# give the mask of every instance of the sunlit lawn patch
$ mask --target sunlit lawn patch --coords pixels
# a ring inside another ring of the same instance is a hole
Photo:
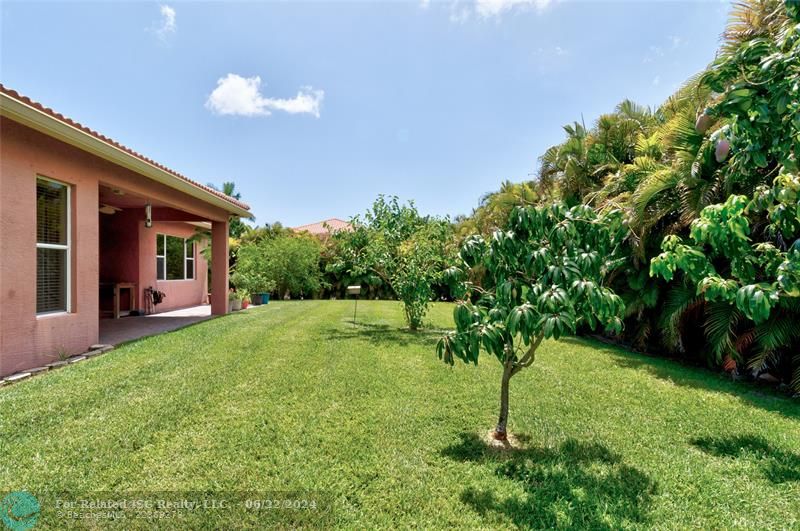
[[[512,389],[511,431],[523,442],[523,449],[505,453],[487,448],[482,438],[495,422],[500,369],[493,363],[449,368],[436,359],[434,347],[438,332],[405,332],[401,305],[389,302],[359,302],[358,325],[352,325],[352,301],[279,302],[130,344],[107,355],[0,389],[0,497],[9,491],[27,490],[42,500],[41,526],[63,527],[49,504],[54,492],[68,491],[78,498],[92,492],[212,496],[216,493],[248,493],[268,497],[318,497],[321,510],[253,511],[240,504],[214,511],[208,509],[181,513],[184,525],[215,527],[259,522],[349,527],[661,527],[798,527],[800,523],[800,411],[798,403],[729,382],[715,374],[581,340],[545,343],[533,369],[519,374]],[[430,316],[436,328],[450,326],[452,306],[436,304]],[[120,527],[145,526],[143,522],[117,521]]]

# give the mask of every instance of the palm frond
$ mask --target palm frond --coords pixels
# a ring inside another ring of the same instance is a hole
[[[725,356],[729,355],[738,360],[742,359],[737,344],[737,337],[736,330],[743,316],[736,306],[725,302],[712,302],[707,305],[704,331],[713,355],[717,364],[721,363]]]
[[[766,321],[756,326],[755,344],[761,349],[768,350],[776,350],[791,344],[795,340],[800,339],[800,328],[797,323],[797,315],[781,311],[775,313]]]
[[[697,131],[695,127],[696,116],[696,109],[689,106],[684,106],[667,122],[662,126],[661,131],[662,138],[665,146],[668,150],[674,153],[684,152],[689,154],[689,158],[693,161],[697,155],[704,140],[705,136]]]
[[[643,217],[646,209],[655,198],[663,192],[674,189],[680,181],[679,176],[670,168],[661,168],[648,175],[645,179],[640,182],[633,194],[631,198],[634,208],[639,217]]]
[[[722,55],[728,55],[734,53],[742,43],[760,37],[774,37],[788,21],[782,0],[745,0],[733,3],[729,17],[729,21],[723,35]]]
[[[797,325],[797,314],[792,312],[780,311],[773,314],[768,320],[755,326],[755,352],[748,362],[748,367],[754,370],[763,369],[770,363],[777,363],[781,356],[781,350],[800,339],[800,329]]]
[[[664,346],[673,352],[683,352],[684,350],[682,339],[681,326],[681,322],[685,313],[691,309],[702,303],[701,299],[695,294],[695,290],[682,284],[678,284],[671,287],[667,292],[659,319],[659,325]]]

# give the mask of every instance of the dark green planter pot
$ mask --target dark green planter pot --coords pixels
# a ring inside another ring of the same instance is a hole
[[[270,294],[268,293],[263,293],[261,294],[262,298],[262,303],[264,304],[268,304],[270,299]]]

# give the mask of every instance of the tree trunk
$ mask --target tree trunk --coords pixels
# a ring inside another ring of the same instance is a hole
[[[404,312],[406,321],[408,324],[410,331],[416,332],[418,328],[417,322],[413,319],[411,314],[406,307],[405,302],[401,301],[404,305]]]
[[[502,441],[507,440],[507,428],[509,408],[509,382],[513,374],[513,362],[510,358],[504,365],[504,369],[501,382],[500,407],[499,417],[496,429],[494,433],[494,439]]]

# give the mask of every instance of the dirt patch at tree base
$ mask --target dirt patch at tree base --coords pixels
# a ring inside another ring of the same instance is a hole
[[[519,450],[524,448],[524,437],[521,438],[512,433],[507,432],[507,440],[499,440],[494,437],[495,430],[493,429],[485,433],[482,439],[488,448],[501,452],[509,452]]]

